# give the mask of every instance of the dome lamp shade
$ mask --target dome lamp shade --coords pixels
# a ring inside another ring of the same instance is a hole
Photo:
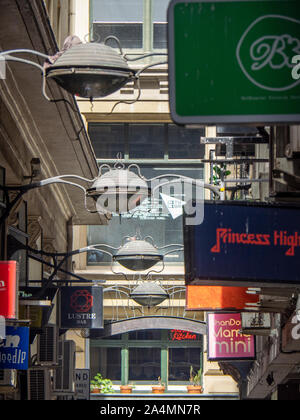
[[[137,271],[142,271],[146,270],[150,268],[157,263],[163,260],[163,255],[159,254],[158,249],[147,241],[145,240],[138,239],[136,240],[131,240],[125,243],[117,252],[112,259],[117,262],[126,268],[130,270]]]
[[[98,177],[87,191],[87,196],[93,198],[96,202],[97,209],[99,213],[118,213],[116,214],[126,213],[140,205],[143,201],[151,195],[151,190],[148,186],[147,182],[132,171],[121,168],[113,168]]]
[[[154,282],[146,282],[140,284],[134,288],[130,295],[133,300],[143,306],[149,307],[153,307],[158,305],[168,298],[169,296],[165,290],[161,286]]]
[[[74,95],[90,99],[108,96],[118,90],[135,76],[135,71],[129,68],[126,60],[116,51],[113,48],[101,43],[84,43],[73,46],[67,50],[56,60],[54,64],[48,67],[46,71],[46,75],[47,79],[53,79],[65,90]]]

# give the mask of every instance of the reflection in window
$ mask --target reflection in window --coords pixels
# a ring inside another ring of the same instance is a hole
[[[89,134],[97,159],[116,159],[117,153],[121,152],[123,156],[127,155],[129,159],[158,159],[162,160],[166,157],[169,159],[203,159],[206,146],[200,143],[200,137],[205,135],[205,129],[189,129],[172,124],[140,124],[117,123],[113,124],[105,123],[89,123],[88,130]]]
[[[153,382],[158,380],[161,375],[161,348],[129,348],[129,380],[138,380],[149,381]]]
[[[107,159],[109,158],[116,159],[118,153],[122,153],[123,156],[125,152],[125,135],[124,124],[105,124],[89,123],[88,129],[95,153],[97,157],[101,157],[103,159]]]
[[[128,48],[141,49],[142,45],[143,27],[142,22],[130,22],[122,23],[114,22],[110,23],[104,22],[97,22],[93,24],[93,37],[95,41],[99,42],[103,42],[106,37],[111,35],[116,36],[119,40],[121,44],[122,48]],[[108,40],[105,44],[114,48],[117,46],[116,42],[112,40]]]
[[[190,370],[190,366],[193,366],[194,371],[198,371],[200,368],[200,348],[169,348],[169,381],[189,381]]]
[[[169,192],[164,190],[165,195],[164,199],[160,196],[152,200],[146,200],[137,208],[131,212],[120,216],[114,215],[108,225],[88,226],[87,235],[87,244],[92,245],[100,243],[109,245],[118,248],[122,245],[122,239],[127,236],[135,236],[137,232],[142,232],[142,240],[147,236],[152,237],[156,246],[161,247],[172,244],[183,244],[183,227],[182,216],[178,216],[174,220],[168,208],[171,207],[172,200],[166,200],[166,194],[186,202],[192,197],[188,197],[192,191],[188,190],[187,195],[182,185],[177,183],[176,189],[169,188]],[[142,174],[148,179],[168,172],[173,173],[181,174],[192,178],[203,179],[203,168],[169,168],[141,166]],[[87,252],[87,265],[93,265],[110,264],[112,259],[109,255],[93,252]],[[164,264],[183,265],[183,251],[175,251],[177,252],[167,254],[164,259]]]
[[[108,378],[112,380],[121,380],[121,348],[114,348],[116,347],[107,348],[91,347],[90,361],[91,377],[92,379],[99,371],[104,378]]]
[[[93,0],[93,39],[98,42],[103,42],[106,37],[112,35],[117,37],[120,41],[122,48],[141,49],[143,46],[143,1],[139,0]],[[114,48],[118,46],[115,42],[110,40],[107,44]]]
[[[138,124],[129,124],[129,131],[128,135],[129,139],[129,155],[131,159],[141,158],[145,159],[150,157],[156,159],[160,158],[161,160],[164,156],[164,140],[165,134],[164,129],[164,125],[154,124],[150,125]]]
[[[129,340],[160,340],[161,338],[161,330],[142,330],[140,331],[135,331],[129,332]]]

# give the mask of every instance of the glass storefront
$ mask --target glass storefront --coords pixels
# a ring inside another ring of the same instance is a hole
[[[201,335],[180,330],[143,330],[120,335],[103,339],[90,340],[90,367],[92,376],[99,372],[105,377],[110,379],[116,383],[125,383],[129,381],[144,384],[151,384],[157,381],[159,377],[164,378],[170,384],[176,384],[187,383],[189,379],[190,365],[197,371],[202,365],[203,339]]]

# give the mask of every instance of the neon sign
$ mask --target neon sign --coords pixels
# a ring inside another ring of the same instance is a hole
[[[172,331],[171,329],[171,340],[174,341],[185,341],[190,340],[194,341],[197,340],[197,334],[182,330],[173,329]]]

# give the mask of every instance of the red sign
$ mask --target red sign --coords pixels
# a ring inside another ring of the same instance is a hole
[[[8,319],[13,319],[17,318],[17,307],[18,309],[17,300],[18,287],[17,282],[17,261],[0,261],[0,315]]]
[[[229,228],[216,228],[216,244],[211,248],[211,252],[216,253],[220,253],[222,244],[244,244],[248,245],[261,246],[278,246],[287,247],[288,249],[284,251],[285,255],[290,256],[295,256],[295,248],[300,246],[300,235],[297,231],[290,235],[285,231],[274,230],[272,234],[260,233],[238,233],[234,232]]]
[[[171,340],[174,341],[182,341],[193,340],[197,340],[197,335],[198,334],[187,331],[174,329],[172,330],[171,331]]]
[[[208,360],[228,360],[232,359],[241,360],[250,360],[255,358],[255,340],[253,335],[246,335],[241,333],[241,317],[239,313],[208,313]]]
[[[246,305],[256,303],[259,301],[259,296],[255,294],[249,294],[247,287],[214,286],[188,285],[186,289],[186,310],[193,310],[211,311],[222,310],[246,310],[250,307]]]

